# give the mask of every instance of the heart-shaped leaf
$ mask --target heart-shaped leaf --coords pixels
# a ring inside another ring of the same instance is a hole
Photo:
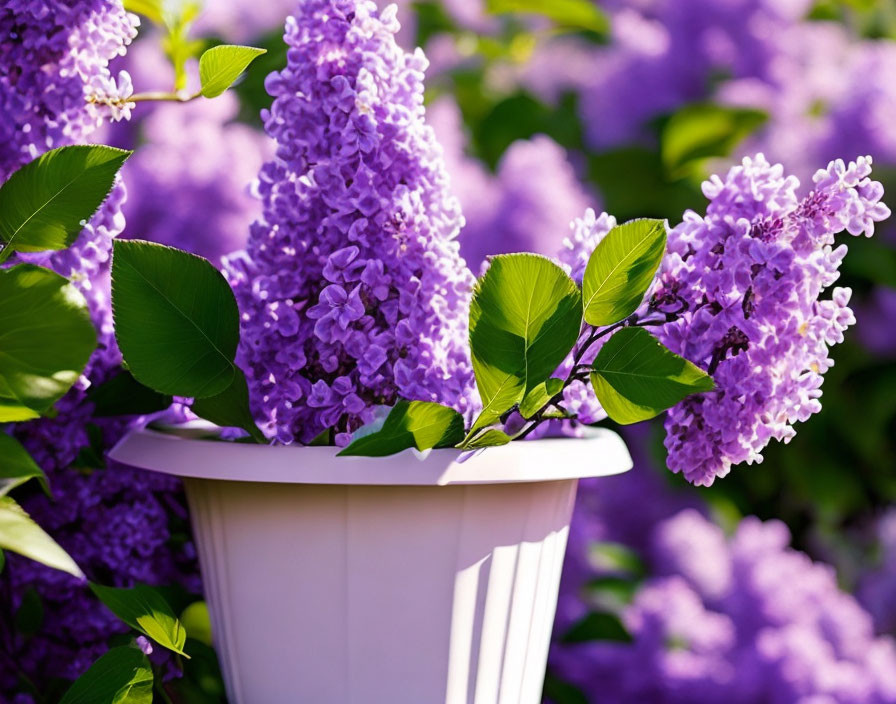
[[[380,430],[363,436],[354,441],[340,452],[338,456],[387,456],[411,447],[422,451],[437,447],[452,447],[462,439],[464,434],[463,418],[456,410],[433,402],[400,400],[391,410]]]
[[[78,145],[57,148],[47,152],[14,172],[0,189],[0,262],[14,251],[28,252],[64,249],[71,244],[111,190],[118,171],[131,152],[100,145]]]
[[[255,58],[267,52],[265,49],[235,45],[219,45],[209,49],[201,55],[199,65],[202,96],[212,98],[220,95],[226,91]]]
[[[96,333],[88,313],[85,299],[66,279],[47,269],[28,264],[22,264],[0,271],[0,423],[32,419],[46,412],[78,379],[96,345]]]
[[[711,391],[714,387],[712,379],[695,365],[670,351],[644,329],[639,327],[628,327],[618,331],[602,346],[593,364],[592,381],[598,400],[611,419],[621,424],[631,424],[652,418],[694,393]]]
[[[118,618],[131,627],[147,636],[163,647],[187,657],[183,650],[186,639],[186,631],[164,598],[153,588],[139,583],[131,588],[116,588],[90,583],[91,590]]]
[[[150,662],[141,650],[132,645],[114,647],[101,656],[67,691],[59,704],[153,704],[153,675]]]
[[[521,401],[529,391],[543,382],[554,372],[576,342],[581,326],[581,298],[577,286],[561,268],[547,258],[532,254],[509,254],[492,257],[488,271],[478,282],[474,291],[470,315],[470,338],[473,366],[478,389],[483,402],[483,410],[471,429],[471,433],[494,422],[505,412]]]
[[[68,573],[76,577],[83,578],[83,574],[72,558],[9,496],[2,496],[0,500],[0,549],[12,551],[48,566]]]
[[[665,224],[662,220],[639,219],[627,222],[612,229],[598,244],[589,260],[583,277],[582,288],[584,315],[585,321],[594,326],[608,325],[620,321],[637,309],[652,281],[665,252],[666,238]]]
[[[231,384],[235,371],[233,362],[239,339],[239,316],[236,301],[228,284],[219,271],[205,259],[170,247],[137,240],[117,240],[114,244],[112,271],[112,298],[116,337],[128,369],[139,382],[163,394],[199,398],[213,396],[222,392]]]

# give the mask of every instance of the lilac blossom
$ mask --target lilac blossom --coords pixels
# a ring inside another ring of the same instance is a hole
[[[122,53],[135,35],[138,22],[136,16],[126,12],[116,0],[4,0],[0,5],[0,66],[5,67],[0,75],[0,175],[4,180],[14,169],[51,148],[82,141],[104,118],[127,116],[127,105],[120,109],[110,107],[99,102],[89,102],[89,98],[117,100],[131,94],[130,79],[126,72],[113,77],[108,68],[109,61]]]
[[[814,175],[811,190],[801,197],[797,192],[799,181],[760,155],[704,183],[703,192],[710,200],[705,217],[687,211],[681,224],[670,231],[668,251],[655,295],[658,307],[687,305],[687,313],[660,330],[660,339],[675,352],[712,372],[718,390],[690,397],[671,410],[666,418],[668,466],[695,484],[709,485],[715,477],[726,475],[733,464],[762,461],[761,451],[773,439],[788,442],[795,433],[794,424],[819,412],[823,375],[833,364],[828,348],[842,341],[844,332],[854,321],[848,288],[834,288],[830,299],[820,297],[837,280],[846,245],[835,246],[834,235],[844,230],[853,235],[872,235],[875,223],[889,217],[889,209],[880,201],[884,188],[870,178],[870,156],[846,164],[838,159]]]
[[[857,598],[873,616],[876,624],[881,631],[896,634],[896,510],[890,508],[877,522],[876,526],[878,555],[874,565],[860,579],[857,591]]]
[[[449,193],[443,161],[431,129],[424,122],[422,75],[427,63],[421,52],[406,55],[393,40],[398,27],[393,7],[379,13],[372,2],[303,0],[286,23],[288,67],[268,77],[266,85],[275,102],[263,115],[266,131],[277,142],[277,156],[262,167],[258,187],[264,214],[252,226],[246,251],[227,259],[226,269],[240,305],[243,323],[239,360],[247,374],[255,410],[265,434],[281,442],[309,441],[325,429],[336,428],[338,444],[346,443],[350,433],[371,419],[374,405],[392,403],[398,398],[437,400],[469,412],[472,405],[472,372],[466,345],[467,303],[473,278],[459,255],[456,236],[462,220],[457,202]]]
[[[589,701],[610,704],[637,701],[701,704],[771,702],[779,703],[827,701],[848,704],[883,704],[896,698],[896,649],[890,639],[875,637],[871,618],[851,596],[839,590],[833,570],[788,547],[790,536],[785,525],[776,521],[763,523],[752,516],[742,520],[732,538],[726,538],[720,528],[690,508],[654,526],[650,555],[651,576],[639,586],[631,603],[623,608],[621,617],[633,639],[631,643],[600,641],[557,646],[552,653],[552,670],[587,693]]]

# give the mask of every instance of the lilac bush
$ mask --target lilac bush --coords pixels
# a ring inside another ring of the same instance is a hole
[[[198,583],[191,545],[173,549],[169,542],[169,511],[184,513],[179,487],[175,481],[101,467],[103,450],[119,439],[130,424],[128,420],[95,419],[87,390],[107,380],[122,361],[113,335],[109,285],[109,265],[113,238],[124,230],[125,185],[119,183],[70,248],[55,252],[18,255],[11,262],[25,260],[45,266],[70,279],[84,296],[97,333],[98,345],[78,383],[55,405],[56,416],[14,425],[12,431],[47,474],[57,500],[35,495],[22,501],[28,512],[66,548],[89,577],[111,585],[127,585],[136,580],[155,583],[181,581],[196,591]],[[92,2],[5,2],[0,9],[0,33],[7,38],[0,48],[2,64],[13,68],[0,74],[0,103],[6,118],[0,126],[0,181],[20,165],[51,148],[86,141],[103,120],[127,115],[128,107],[112,108],[90,98],[128,97],[130,88],[126,72],[113,81],[107,63],[122,53],[136,32],[137,17],[124,12],[119,2],[96,0]],[[32,561],[8,555],[8,581],[4,594],[11,608],[17,608],[26,590],[34,588],[42,601],[44,616],[39,632],[27,639],[8,633],[4,640],[5,657],[0,658],[0,688],[13,687],[20,675],[42,685],[57,677],[76,677],[106,648],[109,636],[129,630],[92,596],[82,581]]]
[[[631,603],[623,609],[622,618],[633,639],[630,644],[599,641],[555,647],[552,663],[558,673],[588,694],[589,701],[610,703],[635,701],[707,703],[836,701],[848,704],[882,704],[896,697],[896,650],[891,640],[875,637],[871,619],[851,596],[839,590],[833,570],[788,547],[790,535],[785,525],[777,521],[762,522],[750,516],[742,521],[731,539],[694,509],[688,509],[654,526],[649,556],[653,574],[637,590]]]
[[[226,269],[242,311],[242,342],[238,359],[245,370],[263,432],[281,442],[309,441],[326,429],[336,428],[337,442],[345,445],[351,432],[372,418],[373,406],[392,403],[398,398],[441,401],[469,411],[471,369],[466,348],[466,299],[473,280],[458,252],[456,236],[462,220],[457,201],[448,194],[445,169],[431,130],[424,122],[422,75],[427,63],[421,52],[406,54],[394,42],[398,24],[392,11],[378,12],[372,2],[309,0],[299,3],[295,15],[287,20],[285,40],[289,47],[287,68],[267,78],[266,85],[275,102],[263,115],[266,132],[277,142],[277,156],[262,167],[258,186],[264,213],[252,226],[246,252],[228,259]]]

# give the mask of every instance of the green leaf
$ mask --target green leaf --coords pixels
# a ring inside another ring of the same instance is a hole
[[[573,685],[561,680],[554,676],[549,672],[545,678],[542,699],[553,704],[589,704],[588,698],[584,695],[582,691]]]
[[[611,419],[621,424],[631,424],[652,418],[694,393],[711,391],[714,387],[712,380],[707,374],[690,362],[671,352],[645,330],[638,327],[627,327],[616,332],[601,348],[593,364],[592,381],[598,400]]]
[[[3,247],[0,257],[1,262],[14,251],[28,252],[64,249],[71,244],[106,197],[114,184],[116,174],[131,152],[100,145],[78,145],[57,148],[46,153],[17,170],[0,188],[0,243]]]
[[[512,438],[501,430],[496,428],[488,428],[479,432],[468,439],[465,439],[456,446],[461,449],[468,450],[479,449],[489,447],[505,445],[511,442]]]
[[[527,393],[519,408],[520,414],[527,419],[531,418],[555,396],[563,389],[564,380],[559,378],[551,377],[533,388]]]
[[[138,382],[129,371],[123,370],[99,386],[92,388],[87,399],[94,404],[93,417],[106,417],[136,415],[147,415],[164,410],[170,406],[173,398],[169,395],[161,394]]]
[[[576,342],[581,326],[581,297],[577,286],[562,269],[547,258],[532,254],[510,254],[493,257],[488,270],[475,286],[470,313],[470,340],[473,366],[478,389],[483,403],[483,410],[471,429],[471,433],[494,422],[506,411],[523,400],[526,394],[547,379],[557,368]]]
[[[39,594],[33,586],[27,588],[23,593],[20,605],[15,614],[15,621],[16,631],[22,635],[29,637],[34,635],[39,632],[44,620],[44,610],[42,601]]]
[[[142,15],[151,21],[157,24],[163,24],[163,9],[165,4],[164,0],[123,0],[123,6],[126,11]]]
[[[389,413],[381,429],[359,438],[338,453],[339,456],[363,456],[374,457],[390,455],[409,448],[415,448],[421,451],[436,447],[452,447],[463,438],[464,430],[463,418],[458,412],[451,408],[432,402],[399,400]]]
[[[728,156],[736,145],[767,121],[767,113],[755,109],[704,103],[685,106],[672,115],[663,128],[661,138],[661,151],[664,167],[674,177],[684,176],[705,158]]]
[[[129,645],[112,648],[99,658],[66,692],[59,704],[153,704],[153,673],[147,657],[137,647]]]
[[[235,369],[233,362],[239,339],[239,313],[233,293],[221,273],[205,259],[170,247],[137,240],[115,240],[112,267],[112,298],[116,337],[128,369],[139,382],[163,394],[200,398],[213,396],[226,390],[233,380]]]
[[[183,624],[185,629],[191,634],[189,638],[200,642],[208,646],[212,646],[212,629],[208,607],[206,601],[196,601],[187,606],[182,613],[180,619]]]
[[[220,95],[227,90],[254,59],[267,52],[267,50],[253,47],[233,45],[219,45],[207,50],[201,55],[199,65],[201,85],[201,94],[209,99]]]
[[[583,277],[582,288],[584,315],[585,321],[594,326],[608,325],[620,321],[637,309],[652,281],[665,252],[666,240],[665,224],[662,220],[638,219],[627,222],[612,229],[596,247],[589,260]]]
[[[83,578],[83,574],[74,561],[11,497],[0,497],[0,549],[12,551],[48,566],[68,573],[79,578]]]
[[[267,439],[256,424],[250,409],[248,388],[244,373],[236,366],[233,377],[229,386],[222,392],[214,396],[194,400],[191,409],[197,415],[222,427],[232,427],[244,429],[257,443],[266,443]]]
[[[131,588],[119,588],[102,586],[91,582],[90,587],[96,596],[119,618],[129,626],[149,637],[161,646],[187,657],[183,650],[186,639],[186,631],[165,600],[154,588],[139,583]]]
[[[50,497],[50,492],[47,479],[44,473],[25,449],[16,439],[0,430],[0,497],[4,496],[11,490],[33,478],[39,481],[45,493]]]
[[[96,345],[96,334],[83,297],[66,279],[49,270],[29,264],[22,264],[0,271],[0,423],[35,418],[44,413],[77,381]]]
[[[562,638],[563,643],[579,643],[597,641],[632,642],[632,637],[617,615],[609,612],[591,612],[570,628]]]
[[[511,13],[515,12],[537,14],[548,18],[562,27],[587,30],[602,34],[606,34],[610,29],[608,16],[589,0],[487,0],[487,11],[492,14]]]

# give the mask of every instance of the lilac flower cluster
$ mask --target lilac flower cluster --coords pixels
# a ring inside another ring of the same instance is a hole
[[[686,313],[661,329],[660,337],[669,348],[713,373],[717,391],[690,397],[671,410],[666,418],[668,466],[697,485],[710,485],[715,477],[725,475],[733,464],[761,461],[761,451],[773,438],[787,442],[795,433],[793,425],[819,411],[823,374],[833,365],[828,349],[843,340],[843,331],[853,323],[849,289],[835,288],[831,299],[822,300],[820,295],[836,281],[846,245],[834,246],[834,235],[844,230],[853,235],[873,235],[874,225],[889,216],[889,209],[880,201],[884,188],[870,178],[871,157],[844,164],[840,159],[814,175],[811,191],[801,197],[797,195],[798,181],[760,155],[732,168],[724,179],[714,176],[704,184],[704,193],[710,200],[705,217],[687,211],[683,222],[670,232],[668,250],[653,304],[661,311],[686,307]]]
[[[896,634],[896,510],[890,509],[876,522],[877,554],[876,564],[861,577],[857,591],[857,598],[872,615],[880,631]]]
[[[350,432],[371,419],[375,405],[392,403],[398,397],[441,401],[464,411],[470,410],[472,372],[466,348],[467,302],[473,279],[458,252],[457,233],[462,221],[457,201],[449,196],[443,162],[431,129],[424,122],[422,75],[427,63],[421,52],[406,55],[395,43],[396,22],[393,7],[381,13],[367,0],[302,0],[286,25],[288,67],[269,76],[265,85],[275,102],[263,115],[266,131],[277,143],[277,157],[262,168],[257,186],[263,202],[263,216],[252,225],[247,251],[228,259],[225,267],[240,305],[243,323],[239,360],[247,374],[255,410],[265,433],[281,442],[309,441],[325,429],[336,428],[338,444],[347,442]]]
[[[4,0],[0,5],[0,66],[4,67],[0,78],[0,174],[4,177],[23,163],[52,148],[81,141],[107,116],[119,116],[126,113],[99,103],[88,103],[88,98],[126,98],[131,92],[130,79],[125,72],[114,79],[108,69],[108,61],[123,52],[136,33],[137,17],[125,12],[118,0]]]
[[[622,618],[633,639],[631,643],[596,641],[554,648],[551,667],[564,679],[578,686],[593,701],[609,704],[637,701],[700,704],[771,702],[838,702],[844,704],[883,704],[896,699],[896,649],[890,639],[875,637],[870,617],[851,596],[839,590],[833,570],[788,547],[789,533],[785,525],[776,521],[763,523],[751,516],[741,521],[733,537],[727,540],[721,529],[690,508],[655,526],[649,555],[653,574],[638,589],[631,603],[623,609]]]

